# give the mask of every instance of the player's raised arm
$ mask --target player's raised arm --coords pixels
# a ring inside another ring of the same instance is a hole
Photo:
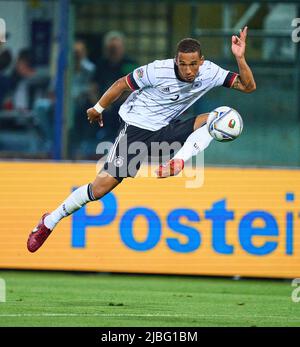
[[[251,70],[246,61],[245,56],[246,43],[247,33],[247,26],[242,30],[240,32],[240,37],[236,36],[237,35],[232,36],[232,47],[231,45],[232,52],[235,57],[236,58],[239,70],[239,74],[235,78],[235,79],[230,87],[247,93],[253,92],[256,88],[256,84]]]
[[[96,104],[94,107],[88,109],[87,112],[87,117],[90,123],[97,121],[99,123],[100,127],[104,127],[103,126],[102,112],[115,101],[126,91],[130,91],[132,90],[128,84],[126,80],[126,76],[124,76],[113,83],[113,85],[107,90]]]

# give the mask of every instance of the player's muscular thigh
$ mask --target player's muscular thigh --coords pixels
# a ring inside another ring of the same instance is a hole
[[[209,113],[205,113],[203,114],[202,114],[196,117],[194,124],[194,131],[203,126],[207,121],[207,120]]]

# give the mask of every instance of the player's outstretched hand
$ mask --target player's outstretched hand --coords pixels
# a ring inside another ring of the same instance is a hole
[[[102,127],[104,126],[103,121],[102,114],[97,112],[93,107],[87,110],[87,116],[89,123],[98,122],[99,126]]]
[[[159,167],[155,172],[157,176],[157,178],[164,178],[177,175],[181,172],[184,167],[184,161],[181,159],[172,159],[164,165],[160,165]]]
[[[235,35],[232,36],[232,47],[231,45],[232,52],[236,58],[242,58],[245,54],[246,44],[247,32],[248,28],[247,26],[242,30],[240,30],[240,37],[239,37]]]

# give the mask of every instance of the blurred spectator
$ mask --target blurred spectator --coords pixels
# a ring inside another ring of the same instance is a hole
[[[95,76],[94,93],[95,91],[93,103],[96,103],[101,95],[119,78],[131,72],[137,66],[136,62],[129,58],[126,54],[124,36],[121,32],[115,31],[110,31],[104,36],[103,43],[103,57],[98,61]],[[102,136],[107,140],[113,141],[119,126],[119,121],[118,112],[119,108],[129,94],[125,95],[116,102],[109,108],[105,110],[103,114],[104,122],[104,128],[100,130],[103,132]]]
[[[10,51],[10,50],[5,47],[5,44],[0,42],[0,109],[2,109],[3,103],[11,87],[11,80],[9,76],[7,74],[7,70],[11,63],[12,59],[12,55]]]
[[[35,74],[35,70],[32,64],[32,58],[29,49],[22,49],[19,53],[14,69],[11,76],[12,81],[13,97],[13,104],[16,109],[26,110],[30,108],[30,100],[29,81]]]
[[[125,54],[125,45],[124,36],[121,32],[115,31],[110,31],[104,36],[103,43],[103,56],[97,64],[97,68],[95,78],[96,78],[96,82],[99,86],[100,90],[99,89],[100,94],[107,90],[117,79],[131,72],[136,66],[136,62],[135,62]]]
[[[94,77],[96,67],[89,59],[86,45],[84,41],[80,40],[76,40],[73,47],[74,67],[74,72],[72,78],[71,94],[74,107],[74,122],[71,135],[72,139],[71,143],[80,143],[79,148],[79,152],[87,152],[90,150],[86,148],[86,141],[90,142],[91,138],[96,143],[96,135],[97,129],[91,127],[86,118],[86,111],[92,102],[92,84]],[[95,144],[91,150],[94,155],[95,153]],[[80,139],[77,137],[80,132]],[[81,139],[81,143],[77,141]]]
[[[38,70],[33,65],[32,55],[30,49],[25,48],[20,51],[14,68],[11,75],[12,83],[12,102],[15,109],[27,111],[32,109],[35,100],[43,95],[47,89],[49,84],[49,72],[42,69]]]
[[[95,70],[96,68],[94,64],[88,59],[87,54],[87,49],[85,44],[82,40],[77,40],[74,45],[74,70],[72,86],[72,96],[76,102],[80,102],[82,99],[82,97],[88,97],[89,93],[91,89],[91,82],[94,76]]]

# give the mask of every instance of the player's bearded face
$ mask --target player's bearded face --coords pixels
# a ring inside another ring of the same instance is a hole
[[[188,82],[193,82],[199,70],[199,67],[203,64],[204,60],[204,56],[199,56],[198,52],[194,52],[188,53],[179,52],[176,59],[176,63],[178,67],[179,74],[182,79]]]

